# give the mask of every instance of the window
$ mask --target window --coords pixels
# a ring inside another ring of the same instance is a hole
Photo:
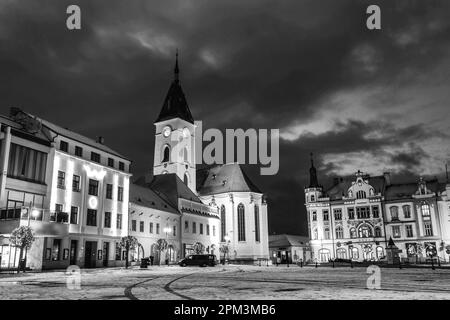
[[[89,226],[97,226],[97,210],[89,209],[87,211],[87,218],[86,225]]]
[[[241,203],[240,203],[237,210],[238,212],[238,241],[245,241],[246,237],[245,232],[245,218],[244,205]]]
[[[73,191],[76,192],[80,192],[80,176],[77,175],[73,175],[72,188]]]
[[[376,254],[378,259],[382,258],[383,256],[384,258],[384,251],[382,247],[380,246],[379,245],[376,249]]]
[[[75,155],[79,157],[82,157],[83,155],[83,149],[81,147],[77,146],[75,146]]]
[[[315,200],[315,196],[313,195],[311,195],[310,200],[312,202],[316,201]]]
[[[123,187],[118,187],[118,201],[123,201]]]
[[[203,225],[204,224],[200,223],[199,228],[199,233],[202,234],[203,234]]]
[[[187,221],[185,221],[184,226],[184,230],[186,233],[189,232],[189,222]]]
[[[53,240],[52,255],[52,259],[53,261],[57,261],[60,260],[60,255],[61,243],[61,239],[55,239]]]
[[[350,236],[351,238],[355,238],[357,237],[356,233],[356,229],[355,228],[351,228],[350,231]]]
[[[367,198],[366,193],[366,192],[362,190],[358,190],[360,191],[357,191],[356,196],[357,199],[363,199]]]
[[[10,148],[9,158],[8,165],[8,171],[7,173],[8,177],[39,183],[45,183],[46,166],[47,158],[47,154],[36,150],[11,143]]]
[[[379,207],[377,206],[372,206],[372,212],[373,218],[379,218]]]
[[[150,222],[149,227],[149,233],[153,233],[153,224],[154,223]]]
[[[111,184],[107,184],[106,187],[106,199],[112,199],[113,187],[113,185]]]
[[[183,158],[184,162],[189,162],[188,159],[189,161],[188,156],[188,151],[186,146],[183,151]]]
[[[354,208],[348,208],[348,219],[354,219],[355,217],[354,212]]]
[[[134,231],[136,231],[136,227],[137,223],[136,220],[132,220],[131,222],[132,222],[131,230]]]
[[[411,218],[411,212],[410,207],[409,205],[405,205],[401,208],[403,209],[403,213],[405,218]]]
[[[372,231],[371,227],[365,224],[364,224],[358,228],[358,235],[361,239],[362,238],[372,237]]]
[[[433,233],[432,226],[431,222],[424,222],[425,237],[426,236],[433,236]]]
[[[122,214],[117,214],[116,227],[116,228],[120,230],[121,228],[122,230]]]
[[[206,226],[206,235],[208,235],[209,237],[210,233],[210,227],[208,223]]]
[[[160,224],[158,223],[156,223],[156,234],[160,234]]]
[[[89,195],[98,196],[98,189],[99,183],[98,181],[93,179],[89,179],[89,184],[88,193]]]
[[[260,229],[259,208],[256,204],[254,210],[255,229],[255,241],[258,242],[260,241]]]
[[[352,259],[359,259],[359,253],[358,248],[354,247],[351,250],[351,255]]]
[[[368,207],[358,207],[356,208],[357,218],[360,219],[366,219],[370,218],[370,208]]]
[[[334,209],[333,212],[334,212],[334,216],[335,220],[342,220],[342,209]]]
[[[215,238],[216,234],[216,229],[214,225],[213,226],[213,235]]]
[[[192,225],[192,233],[196,233],[196,222],[193,222]]]
[[[324,210],[323,213],[323,220],[325,221],[329,221],[329,212],[328,210]]]
[[[324,238],[325,240],[329,240],[330,238],[330,230],[329,228],[325,228],[324,231]]]
[[[389,208],[391,216],[391,220],[394,221],[399,220],[398,215],[398,207],[396,206],[392,206]]]
[[[115,256],[115,260],[121,260],[121,255],[122,249],[120,245],[121,244],[117,242],[116,245]]]
[[[343,228],[340,226],[339,225],[336,229],[336,238],[339,239],[343,239],[344,235],[343,237]]]
[[[173,233],[172,232],[173,236],[176,236],[176,226],[173,226],[173,231],[172,229]]]
[[[105,212],[104,221],[104,228],[111,228],[111,212]]]
[[[318,240],[318,230],[316,227],[313,231],[313,238],[314,240]]]
[[[124,162],[119,161],[119,170],[124,171],[125,170],[125,166]]]
[[[60,143],[60,150],[64,152],[68,152],[68,143],[65,141],[61,140]]]
[[[221,207],[221,236],[221,242],[225,242],[226,230],[226,214],[225,207],[223,204]]]
[[[114,159],[110,158],[108,158],[108,166],[114,168]]]
[[[144,221],[140,221],[140,229],[139,227],[140,231],[141,232],[143,233],[144,231]]]
[[[392,226],[392,233],[394,238],[399,238],[401,237],[400,226]]]
[[[422,206],[421,204],[421,208],[423,219],[424,221],[429,220],[431,219],[430,208],[428,204],[423,204]]]
[[[163,156],[162,160],[163,164],[165,162],[169,162],[170,154],[170,149],[168,145],[165,145],[163,149]]]
[[[317,212],[316,211],[312,211],[312,221],[317,221]]]
[[[57,183],[57,187],[63,189],[65,189],[65,172],[61,171],[58,171]]]
[[[375,237],[382,237],[382,235],[381,228],[379,227],[375,227],[374,231],[375,233]]]
[[[412,225],[406,225],[406,237],[410,237],[409,238],[413,237],[413,230]]]
[[[62,212],[63,210],[63,205],[61,204],[55,204],[55,210],[54,214],[50,217],[50,221],[54,221],[53,222],[57,221],[58,217],[58,214]]]
[[[70,224],[78,224],[78,207],[73,206],[71,207],[70,220]]]
[[[100,158],[100,154],[93,152],[91,152],[91,161],[98,163],[102,162],[101,161]]]

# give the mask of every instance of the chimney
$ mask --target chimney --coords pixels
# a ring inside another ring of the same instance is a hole
[[[104,137],[100,136],[98,138],[97,136],[97,141],[95,142],[102,144],[104,144]]]
[[[392,185],[391,184],[391,179],[390,172],[384,172],[383,174],[386,186]]]

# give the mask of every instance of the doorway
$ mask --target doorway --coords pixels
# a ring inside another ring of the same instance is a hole
[[[109,258],[109,242],[104,242],[103,245],[103,266],[106,267],[107,267]]]
[[[91,241],[86,241],[85,244],[85,268],[92,268],[96,266],[96,256],[97,246],[97,242]]]
[[[78,241],[76,240],[71,240],[70,251],[70,265],[76,265],[77,263],[77,253]]]

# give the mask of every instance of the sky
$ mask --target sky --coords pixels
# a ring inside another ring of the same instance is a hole
[[[106,144],[133,160],[132,173],[137,177],[150,171],[153,164],[154,123],[172,80],[175,51],[179,50],[180,80],[194,118],[203,121],[203,129],[280,129],[280,169],[276,176],[261,176],[258,165],[245,166],[249,176],[268,195],[269,233],[307,234],[303,189],[308,184],[309,154],[313,152],[320,183],[326,186],[334,177],[351,175],[359,170],[375,176],[390,171],[394,181],[418,179],[419,175],[445,177],[445,162],[449,159],[450,43],[450,2],[442,0],[351,1],[347,0],[225,0],[136,0],[130,1],[0,0],[0,113],[5,114],[14,106],[92,138],[103,135]],[[381,7],[381,30],[368,30],[366,9],[371,3]],[[66,9],[73,3],[81,8],[81,30],[68,30]]]

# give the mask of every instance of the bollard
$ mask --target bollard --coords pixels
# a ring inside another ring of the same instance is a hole
[[[437,259],[438,263],[438,267],[441,267],[441,264],[439,256]]]
[[[353,261],[351,259],[351,268],[353,268]]]
[[[317,260],[315,263],[315,268],[319,267],[318,266]]]
[[[335,268],[335,264],[333,259],[332,263],[332,267]]]
[[[302,269],[303,266],[303,261],[302,259],[300,263]]]

